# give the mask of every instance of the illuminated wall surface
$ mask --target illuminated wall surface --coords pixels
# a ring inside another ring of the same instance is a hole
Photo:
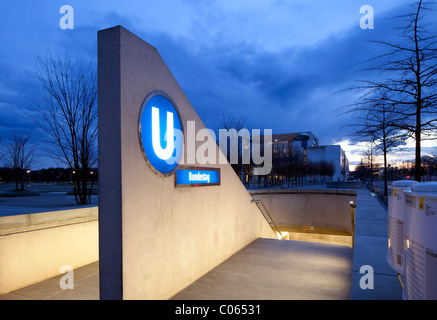
[[[193,163],[187,161],[204,142],[194,141],[187,142],[187,136],[194,136],[205,127],[156,49],[122,27],[118,26],[98,32],[99,152],[99,201],[100,299],[168,299],[189,285],[241,249],[259,237],[277,238],[229,164],[219,164],[219,157],[224,157],[216,145],[217,162]],[[176,165],[177,158],[186,163],[185,167]],[[196,126],[187,126],[188,122]]]

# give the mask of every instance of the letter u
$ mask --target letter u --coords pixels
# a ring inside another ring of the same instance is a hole
[[[161,145],[160,133],[160,128],[159,109],[155,107],[152,107],[152,143],[153,149],[157,157],[163,160],[167,160],[172,156],[174,148],[174,130],[173,113],[167,111],[167,124],[166,133],[163,140],[168,141],[164,150]]]

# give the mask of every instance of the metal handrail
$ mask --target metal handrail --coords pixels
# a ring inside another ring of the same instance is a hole
[[[356,211],[356,203],[355,203],[352,201],[350,201],[350,205],[351,221],[351,229],[352,240],[351,247],[354,248],[355,229]]]
[[[252,203],[256,203],[257,205],[257,206],[267,221],[272,228],[273,229],[277,229],[276,230],[279,234],[281,238],[281,240],[285,238],[284,237],[279,229],[279,228],[270,214],[268,210],[264,204],[262,200],[258,199],[259,200],[251,200]],[[270,220],[270,221],[268,220],[263,212],[258,205],[258,203],[261,203]],[[274,228],[272,227],[274,226]],[[273,223],[273,226],[272,225]]]

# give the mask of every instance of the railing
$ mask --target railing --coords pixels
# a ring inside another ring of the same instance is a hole
[[[263,215],[266,220],[274,231],[276,231],[281,240],[285,238],[279,229],[279,228],[270,214],[268,210],[264,204],[262,200],[251,200],[252,203],[256,203],[257,206]],[[264,209],[264,213],[261,209],[258,204],[258,203],[262,203],[261,204]],[[267,217],[266,215],[267,213]]]
[[[356,203],[355,203],[352,201],[350,201],[351,219],[351,226],[352,230],[351,235],[352,237],[351,241],[351,246],[353,249],[354,245],[355,229],[356,209]]]

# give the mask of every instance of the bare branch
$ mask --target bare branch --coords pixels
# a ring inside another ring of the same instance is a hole
[[[48,54],[47,57],[36,56],[36,77],[41,83],[45,96],[43,102],[36,106],[35,119],[37,123],[46,134],[46,143],[52,147],[50,151],[53,159],[62,163],[75,172],[73,188],[75,192],[77,202],[84,205],[89,199],[87,192],[87,182],[89,178],[89,171],[97,162],[97,84],[95,71],[90,65],[86,66],[80,61],[73,62],[67,55],[62,58],[57,54]]]
[[[416,142],[415,166],[416,180],[420,181],[420,152],[423,135],[427,138],[436,134],[437,120],[437,35],[429,33],[428,26],[424,20],[426,13],[432,11],[432,7],[435,3],[430,1],[418,0],[413,3],[411,12],[401,16],[393,17],[394,21],[404,23],[399,28],[399,41],[376,40],[371,42],[383,48],[382,53],[363,62],[363,65],[369,65],[361,71],[372,72],[372,78],[359,81],[357,85],[349,89],[361,95],[356,102],[346,107],[350,113],[356,114],[356,122],[348,127],[354,127],[354,136],[371,136],[384,142],[384,137],[397,137],[395,141],[401,136],[414,138]],[[382,96],[385,103],[381,104]],[[375,133],[383,133],[382,136]]]

